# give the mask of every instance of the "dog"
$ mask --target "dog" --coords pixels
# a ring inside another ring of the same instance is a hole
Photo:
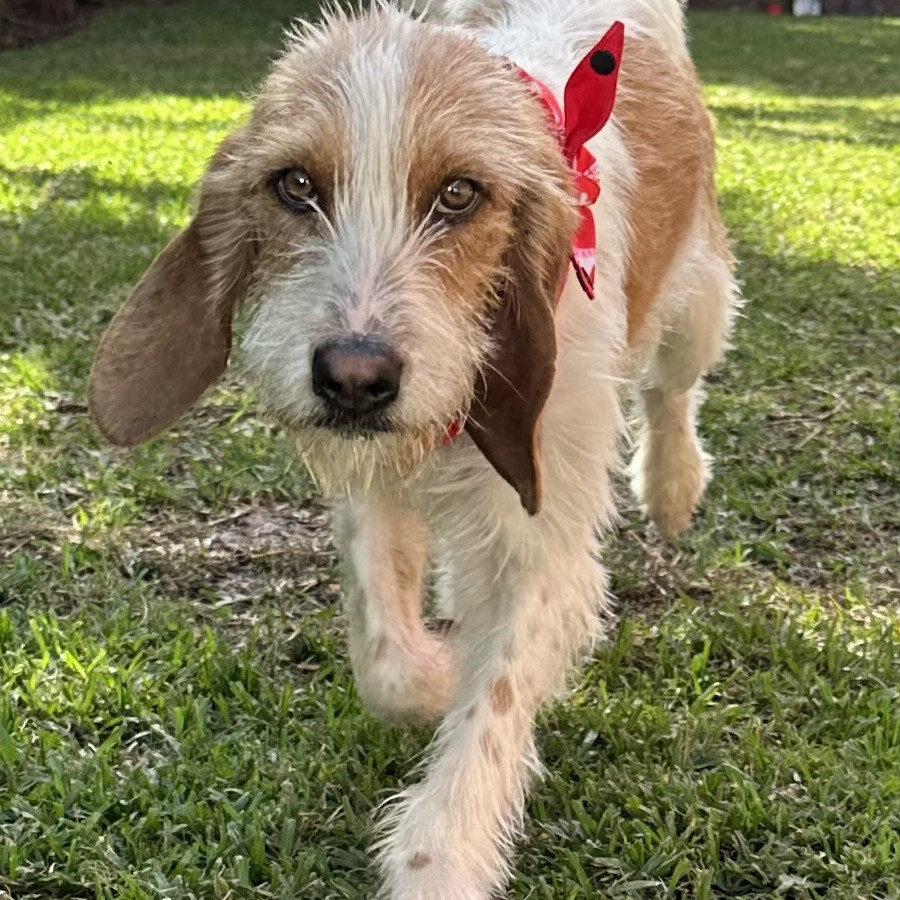
[[[567,671],[609,623],[606,574],[598,559],[598,536],[614,515],[610,480],[619,460],[629,391],[636,396],[638,423],[630,477],[641,508],[667,538],[686,529],[709,469],[694,426],[704,374],[723,354],[739,299],[727,237],[716,208],[713,130],[687,48],[678,0],[448,0],[424,15],[382,4],[350,14],[331,10],[319,24],[296,26],[257,96],[248,122],[225,139],[208,166],[193,221],[163,250],[109,326],[99,346],[90,379],[90,409],[101,433],[118,445],[147,441],[186,411],[227,366],[236,309],[247,315],[242,344],[245,370],[334,506],[336,541],[345,562],[349,651],[359,696],[371,710],[390,722],[439,722],[423,777],[388,806],[378,850],[382,896],[397,900],[483,900],[504,890],[530,779],[541,771],[532,727],[537,709],[562,686]],[[433,585],[438,613],[453,624],[442,634],[425,626],[425,585]]]

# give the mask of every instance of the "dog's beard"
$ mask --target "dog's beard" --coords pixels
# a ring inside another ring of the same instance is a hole
[[[388,430],[359,433],[314,425],[293,425],[289,430],[294,447],[312,475],[320,491],[327,497],[339,496],[354,488],[366,490],[374,486],[395,486],[412,481],[421,470],[426,460],[443,443],[446,427],[434,425],[413,431]]]

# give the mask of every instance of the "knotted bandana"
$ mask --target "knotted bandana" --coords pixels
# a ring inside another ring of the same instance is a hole
[[[564,112],[548,87],[520,68],[516,68],[519,78],[529,87],[548,113],[549,122],[559,142],[561,150],[572,170],[580,213],[580,223],[574,236],[570,258],[580,284],[588,297],[593,300],[596,263],[596,231],[591,205],[595,203],[601,191],[596,159],[584,145],[600,131],[609,119],[614,105],[624,40],[624,24],[617,20],[578,64],[567,81],[563,94]]]
[[[517,66],[514,70],[547,111],[549,123],[557,138],[562,152],[572,170],[580,215],[579,225],[573,238],[570,259],[579,282],[589,299],[593,300],[596,265],[596,231],[591,207],[600,195],[600,182],[596,159],[584,145],[602,129],[609,119],[614,105],[624,40],[624,24],[617,20],[578,64],[567,81],[563,94],[564,112],[548,87]],[[462,431],[465,419],[461,418],[450,423],[444,433],[441,446],[448,444]]]

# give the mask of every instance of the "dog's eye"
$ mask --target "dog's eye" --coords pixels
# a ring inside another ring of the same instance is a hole
[[[434,209],[440,215],[448,217],[456,216],[474,211],[482,200],[483,194],[480,187],[470,179],[462,178],[454,178],[446,182],[441,189],[435,201]]]
[[[317,198],[315,187],[308,172],[301,168],[293,168],[282,172],[276,183],[276,191],[282,202],[292,210],[298,212],[304,212],[311,209]]]

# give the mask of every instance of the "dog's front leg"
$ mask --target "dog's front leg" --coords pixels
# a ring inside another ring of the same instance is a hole
[[[427,530],[421,518],[385,495],[352,495],[336,509],[336,536],[347,571],[346,589],[350,653],[358,695],[372,711],[387,721],[436,721],[447,711],[455,685],[455,672],[448,644],[425,631],[422,619],[422,603],[427,556]]]
[[[404,793],[389,814],[387,838],[381,844],[381,860],[385,879],[384,896],[393,900],[485,900],[505,884],[508,874],[508,857],[520,824],[529,778],[540,768],[533,740],[533,718],[541,702],[560,685],[572,657],[594,628],[597,607],[604,594],[604,573],[592,557],[585,540],[561,541],[536,533],[533,547],[520,544],[514,552],[498,545],[467,554],[456,581],[456,628],[452,639],[458,653],[460,681],[453,705],[436,734],[430,765],[424,780]]]

